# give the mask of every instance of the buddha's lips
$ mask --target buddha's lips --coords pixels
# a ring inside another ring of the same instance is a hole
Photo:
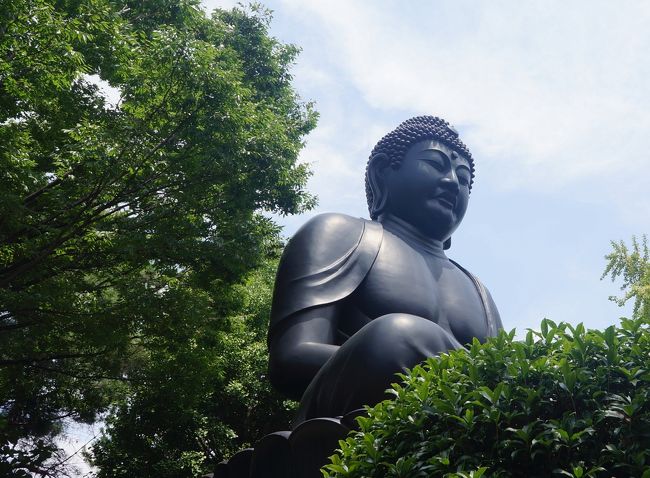
[[[452,209],[456,206],[457,199],[457,195],[456,195],[452,193],[445,192],[434,196],[434,199],[436,199],[445,206],[446,206]]]

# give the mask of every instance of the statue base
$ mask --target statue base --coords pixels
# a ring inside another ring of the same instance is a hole
[[[229,459],[218,464],[212,474],[205,475],[201,478],[322,478],[321,467],[328,463],[328,459],[338,447],[339,440],[345,439],[350,431],[359,429],[355,418],[366,413],[365,409],[359,409],[340,417],[331,418],[327,417],[310,419],[300,424],[295,430],[275,432],[265,436],[252,448],[241,450]]]

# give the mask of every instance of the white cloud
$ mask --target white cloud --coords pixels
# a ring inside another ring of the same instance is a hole
[[[82,76],[84,80],[97,86],[100,94],[104,98],[107,108],[116,109],[119,107],[121,93],[120,89],[113,87],[107,82],[105,80],[101,79],[99,75],[94,74],[92,75],[84,75]]]
[[[97,467],[92,466],[85,461],[83,455],[83,451],[88,451],[99,434],[100,429],[104,426],[104,422],[101,420],[94,424],[90,425],[69,421],[64,421],[64,434],[58,437],[57,444],[64,452],[66,461],[71,477],[86,477],[98,471]]]
[[[239,5],[240,1],[238,0],[202,0],[201,3],[202,8],[209,14],[216,8],[226,9],[230,9]]]
[[[648,176],[650,169],[645,153],[650,149],[650,84],[647,79],[650,68],[650,39],[646,26],[650,21],[650,7],[640,2],[497,2],[462,1],[429,3],[421,2],[404,3],[284,0],[283,5],[300,23],[311,26],[319,37],[321,61],[334,64],[373,110],[439,114],[459,126],[467,143],[490,162],[506,161],[513,167],[509,180],[500,183],[509,188],[536,188],[542,184],[563,187],[583,178],[609,176],[613,184],[622,185],[630,182],[629,169]],[[619,170],[623,157],[628,171]],[[312,76],[323,74],[312,70]]]

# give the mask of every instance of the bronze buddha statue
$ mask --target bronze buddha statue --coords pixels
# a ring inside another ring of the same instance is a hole
[[[474,160],[452,127],[444,120],[428,115],[407,120],[381,139],[372,151],[366,170],[366,190],[371,221],[340,214],[322,214],[312,219],[297,232],[285,249],[277,274],[269,333],[270,378],[274,386],[288,397],[302,400],[294,426],[313,417],[338,416],[386,398],[385,391],[395,379],[394,374],[414,366],[427,358],[467,344],[475,337],[482,341],[497,334],[502,325],[497,309],[487,289],[469,272],[446,256],[452,234],[461,222],[466,211],[474,176]]]

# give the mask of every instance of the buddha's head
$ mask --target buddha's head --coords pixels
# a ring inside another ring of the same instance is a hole
[[[445,241],[445,248],[449,246],[449,238],[464,216],[474,176],[474,162],[470,152],[458,137],[458,133],[444,120],[432,116],[418,116],[405,121],[379,141],[372,151],[366,170],[366,194],[371,218],[377,220],[387,213],[400,217],[430,236]]]

